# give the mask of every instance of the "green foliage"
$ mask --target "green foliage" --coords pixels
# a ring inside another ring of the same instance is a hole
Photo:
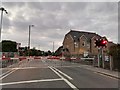
[[[44,52],[44,56],[54,55],[54,53],[49,50],[46,52]]]
[[[7,40],[3,40],[2,43],[2,52],[17,52],[17,43],[13,41]]]
[[[30,56],[39,56],[40,55],[40,51],[36,50],[34,46],[33,49],[30,50]]]
[[[63,55],[62,54],[62,52],[63,46],[60,46],[55,52],[55,56]]]
[[[48,51],[48,55],[52,55],[52,53],[49,49]]]

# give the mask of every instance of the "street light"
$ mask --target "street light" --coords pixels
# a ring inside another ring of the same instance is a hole
[[[4,10],[7,15],[9,13],[2,7],[0,8],[1,12],[1,16],[0,29],[0,42],[1,40],[1,35],[2,25],[3,13]]]
[[[54,54],[54,40],[53,42],[53,56]]]
[[[55,42],[54,41],[50,41],[48,42],[52,42],[52,53],[53,51],[52,55],[54,55],[54,50],[55,44],[54,46]]]
[[[28,55],[29,57],[30,45],[30,33],[31,27],[34,27],[34,25],[29,25],[29,34],[28,45]]]

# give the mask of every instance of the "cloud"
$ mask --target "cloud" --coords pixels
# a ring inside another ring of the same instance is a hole
[[[31,47],[36,47],[40,46],[42,50],[48,50],[48,49],[52,50],[52,43],[54,40],[55,44],[55,49],[62,45],[62,42],[66,33],[69,32],[70,29],[83,30],[90,32],[91,31],[95,32],[101,35],[101,36],[105,36],[110,40],[117,42],[118,38],[118,10],[118,3],[116,2],[7,2],[2,4],[9,13],[10,14],[6,15],[4,13],[4,25],[2,33],[2,38],[5,39],[9,39],[17,41],[22,43],[22,46],[27,46],[28,40],[28,25],[32,25],[31,24],[35,25],[35,26],[31,28]]]

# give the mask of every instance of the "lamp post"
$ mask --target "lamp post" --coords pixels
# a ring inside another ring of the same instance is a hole
[[[34,25],[29,25],[29,32],[28,44],[28,57],[30,53],[30,36],[31,32],[30,31],[31,31],[31,27],[34,27]]]
[[[54,54],[54,40],[53,42],[53,56]]]
[[[40,45],[38,45],[38,50],[40,50]]]
[[[20,53],[20,50],[19,50],[21,43],[17,43],[18,55],[19,57]]]
[[[0,48],[0,52],[2,52],[2,48],[1,35],[2,25],[3,13],[4,10],[7,15],[9,13],[2,7],[0,8],[1,12],[1,16],[0,27],[0,43],[1,41]],[[1,53],[0,56],[1,58]]]
[[[61,65],[62,66],[63,59],[64,55],[63,56],[64,50],[64,46],[63,44],[62,50],[61,54],[62,53]]]
[[[52,55],[54,55],[54,46],[55,48],[54,43],[55,45],[54,41],[50,41],[48,42],[52,42]]]
[[[1,40],[1,35],[2,25],[3,13],[4,10],[7,15],[9,13],[2,7],[0,8],[1,12],[1,16],[0,29],[0,42]]]

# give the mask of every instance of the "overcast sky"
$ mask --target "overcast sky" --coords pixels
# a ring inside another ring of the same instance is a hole
[[[53,50],[53,42],[54,40],[55,50],[60,46],[61,46],[65,35],[67,33],[72,29],[73,29],[81,31],[94,32],[102,36],[106,36],[107,37],[109,41],[113,41],[114,43],[118,43],[118,3],[116,2],[2,2],[2,6],[7,10],[9,14],[6,15],[4,12],[3,24],[2,35],[2,40],[12,40],[22,44],[22,46],[27,46],[28,44],[28,26],[32,24],[36,26],[31,28],[31,47],[34,47],[39,48],[43,50]]]

